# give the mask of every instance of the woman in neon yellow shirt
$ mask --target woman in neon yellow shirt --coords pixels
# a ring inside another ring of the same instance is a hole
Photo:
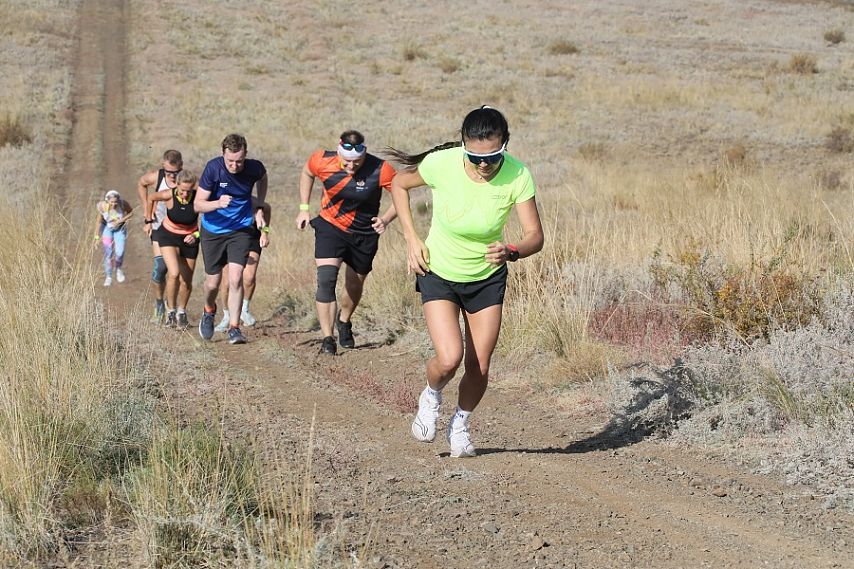
[[[535,200],[535,187],[528,167],[506,152],[509,131],[506,119],[498,110],[485,106],[468,113],[463,122],[460,141],[446,143],[414,156],[391,148],[392,159],[412,168],[398,173],[391,185],[392,196],[407,242],[408,270],[416,272],[416,288],[422,295],[423,309],[436,354],[427,363],[427,386],[420,395],[418,412],[412,424],[412,435],[422,442],[434,441],[441,402],[441,391],[454,376],[460,364],[464,362],[464,373],[460,381],[458,407],[448,426],[447,435],[453,457],[475,456],[476,452],[469,435],[469,418],[487,388],[490,361],[499,335],[507,273],[506,262],[533,255],[543,248],[543,232]],[[433,214],[428,238],[423,242],[415,231],[408,192],[424,184],[432,188]],[[504,242],[503,230],[511,209],[516,211],[523,233],[521,241],[514,245]],[[465,350],[459,323],[460,310],[465,320]]]

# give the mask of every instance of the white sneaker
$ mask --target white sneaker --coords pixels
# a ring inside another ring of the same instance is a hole
[[[122,283],[126,281],[126,277],[122,269],[116,269],[116,279],[118,283]]]
[[[255,317],[250,313],[248,307],[244,307],[241,313],[240,320],[244,325],[249,326],[254,326],[257,321]]]
[[[436,399],[430,395],[425,387],[419,397],[419,408],[415,418],[412,423],[411,428],[411,432],[416,439],[422,442],[433,442],[436,434],[436,425],[439,414],[441,403],[441,398]]]
[[[447,435],[448,441],[451,449],[450,456],[453,458],[459,458],[472,457],[476,456],[476,450],[471,441],[468,424],[458,420],[456,422],[452,420],[448,426]]]
[[[112,278],[111,276],[107,276],[104,281],[103,285],[104,287],[108,287],[111,286],[112,282]]]
[[[219,324],[216,325],[214,329],[215,332],[224,332],[228,329],[230,316],[228,310],[223,310],[223,317]]]

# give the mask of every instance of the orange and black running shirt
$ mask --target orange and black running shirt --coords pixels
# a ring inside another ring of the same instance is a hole
[[[383,188],[390,192],[392,179],[396,173],[391,164],[368,153],[363,164],[351,177],[341,166],[340,159],[336,151],[317,150],[309,159],[306,165],[308,171],[323,183],[320,216],[344,232],[360,234],[374,234],[371,219],[378,216]]]

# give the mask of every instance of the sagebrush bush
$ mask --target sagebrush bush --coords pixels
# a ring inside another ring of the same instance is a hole
[[[796,236],[792,231],[781,245],[778,255],[768,260],[756,260],[747,267],[732,266],[693,245],[688,245],[682,252],[666,261],[659,251],[655,254],[650,269],[657,287],[666,295],[675,290],[686,301],[687,327],[692,337],[709,339],[733,334],[746,341],[761,337],[766,339],[774,328],[792,329],[805,325],[818,313],[820,306],[815,278],[803,273],[784,261],[786,245]]]

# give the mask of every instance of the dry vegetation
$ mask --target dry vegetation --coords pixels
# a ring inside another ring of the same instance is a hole
[[[854,54],[843,33],[811,38],[790,5],[727,2],[695,8],[686,19],[668,2],[652,2],[644,14],[582,3],[573,11],[541,10],[537,1],[484,10],[484,22],[468,23],[436,16],[434,4],[413,2],[345,7],[331,1],[282,3],[252,0],[242,5],[240,39],[227,32],[235,23],[199,1],[130,1],[132,25],[127,116],[134,169],[142,172],[168,146],[182,149],[187,166],[198,170],[228,131],[241,131],[270,171],[275,233],[262,270],[258,306],[311,318],[313,301],[312,236],[292,231],[299,167],[314,148],[332,145],[342,129],[360,128],[375,152],[386,145],[415,151],[453,138],[465,111],[486,102],[501,108],[511,121],[511,151],[533,167],[548,245],[541,255],[514,265],[498,356],[509,363],[527,362],[520,381],[536,376],[559,396],[584,386],[604,399],[626,381],[620,366],[640,359],[668,365],[680,354],[693,374],[698,416],[679,435],[696,444],[736,443],[749,435],[759,449],[786,436],[828,441],[827,454],[843,452],[851,442],[854,362],[839,355],[850,349],[854,261],[854,180],[850,165]],[[35,244],[36,260],[21,248],[3,251],[3,267],[30,267],[33,272],[0,277],[0,305],[26,333],[2,339],[0,491],[0,546],[7,557],[51,552],[70,530],[109,517],[135,532],[132,553],[168,566],[227,552],[249,565],[286,557],[305,563],[313,544],[308,524],[310,493],[277,473],[271,490],[253,454],[204,429],[180,431],[157,421],[152,402],[129,389],[137,379],[127,366],[135,353],[105,325],[80,263],[66,265],[34,223],[21,226],[16,206],[30,207],[25,190],[44,190],[56,159],[42,143],[68,135],[68,75],[60,56],[71,48],[73,4],[17,2],[0,24],[2,50],[34,70],[23,75],[4,62],[0,94],[0,173],[16,196],[1,220],[6,244]],[[403,242],[395,227],[384,239],[359,318],[388,326],[392,337],[423,327],[417,298],[404,271]],[[850,27],[850,11],[816,6],[816,25]],[[413,203],[422,230],[430,223],[429,193],[419,193]],[[572,39],[543,47],[534,31],[556,28]],[[37,53],[58,53],[46,63]],[[742,20],[749,33],[730,24]],[[350,27],[371,33],[344,34]]]
[[[643,15],[580,5],[571,10],[542,10],[538,3],[514,3],[512,12],[493,5],[480,25],[437,19],[430,6],[409,1],[389,8],[367,5],[350,11],[323,1],[308,14],[304,5],[279,6],[255,0],[244,7],[246,39],[238,44],[218,44],[228,23],[213,17],[199,4],[165,2],[157,12],[138,4],[134,14],[144,22],[133,37],[132,135],[138,167],[155,159],[153,149],[177,145],[197,164],[216,152],[216,143],[230,129],[247,134],[253,154],[265,160],[270,172],[277,231],[263,273],[275,285],[258,291],[269,310],[290,312],[296,321],[312,324],[311,235],[291,231],[299,167],[314,148],[331,145],[341,129],[360,128],[375,152],[386,145],[415,151],[453,138],[465,111],[485,102],[505,110],[512,126],[511,150],[534,168],[548,242],[543,253],[514,267],[499,351],[508,363],[516,356],[541,369],[518,373],[522,382],[538,377],[549,386],[599,386],[620,365],[641,359],[665,364],[691,345],[739,345],[749,351],[826,317],[826,293],[844,288],[854,277],[851,248],[854,226],[849,215],[854,187],[843,134],[826,134],[841,125],[848,129],[854,108],[849,92],[854,60],[848,44],[800,33],[799,9],[791,5],[722,3],[683,10],[664,2],[653,3]],[[395,229],[384,237],[372,282],[383,282],[382,291],[368,287],[360,319],[389,328],[391,339],[421,327],[418,299],[403,272],[403,241]],[[158,69],[147,63],[163,59],[165,44],[175,50],[177,84],[171,89],[153,88]],[[851,20],[850,11],[826,6],[814,16],[828,30]],[[371,29],[371,41],[314,33],[313,29]],[[431,212],[428,192],[413,199],[418,223],[426,230]],[[209,34],[182,35],[178,22],[187,17],[200,21]],[[530,30],[558,29],[565,38],[543,45]],[[242,85],[239,89],[196,91],[198,82]],[[744,378],[745,390],[768,393],[755,379]],[[750,28],[736,30],[726,24],[737,19]],[[390,16],[397,22],[391,29],[377,24]],[[270,71],[262,75],[250,71],[260,66]],[[500,23],[504,34],[490,33]]]

